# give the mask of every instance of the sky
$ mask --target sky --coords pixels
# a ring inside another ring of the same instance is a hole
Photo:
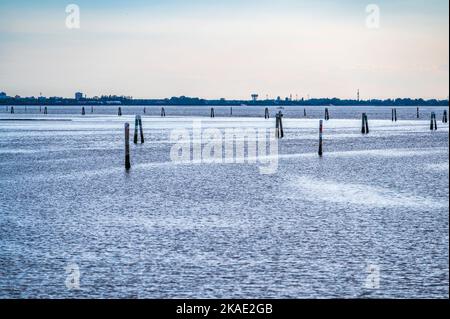
[[[0,0],[0,90],[12,96],[55,96],[72,97],[77,90],[91,96],[110,94],[132,96],[136,98],[162,98],[182,95],[209,98],[248,99],[253,92],[262,98],[279,96],[356,98],[356,91],[360,90],[362,99],[407,97],[448,99],[449,82],[449,0],[193,0],[103,0],[35,1]],[[66,7],[74,3],[80,8],[80,29],[71,29],[66,27]],[[373,11],[366,12],[368,4],[376,4],[379,9],[379,24],[373,24]]]

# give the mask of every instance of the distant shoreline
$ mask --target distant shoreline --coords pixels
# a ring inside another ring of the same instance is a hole
[[[440,100],[432,99],[430,100],[405,98],[381,100],[374,99],[370,100],[352,100],[330,99],[287,100],[263,100],[259,101],[237,100],[209,100],[197,98],[181,97],[176,97],[168,99],[132,99],[124,97],[110,96],[97,99],[85,98],[79,100],[64,98],[4,98],[0,99],[0,105],[8,106],[21,105],[64,106],[112,106],[116,105],[127,106],[231,106],[313,106],[440,106],[449,107],[449,100]]]

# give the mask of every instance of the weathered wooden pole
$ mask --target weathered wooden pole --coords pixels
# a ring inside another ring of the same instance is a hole
[[[210,117],[213,118],[215,117],[215,112],[214,108],[211,108]]]
[[[122,116],[122,110],[120,106],[118,109],[118,116]]]
[[[233,109],[234,108],[230,107],[230,116],[233,116]]]
[[[134,144],[137,144],[138,140],[138,133],[139,119],[137,114],[135,117],[135,121],[134,138]]]
[[[82,107],[82,111],[81,114],[84,115],[85,115],[85,109],[86,108]]]
[[[39,111],[41,114],[42,110],[42,106],[39,107]]]
[[[437,130],[437,126],[436,115],[433,111],[431,114],[430,130]]]
[[[129,123],[125,123],[125,166],[126,170],[129,170],[131,167],[130,159],[130,155],[129,136]]]
[[[277,114],[275,115],[276,119],[276,138],[280,138],[279,122],[279,115]]]
[[[365,123],[366,119],[365,117],[365,113],[362,113],[362,127],[361,132],[362,134],[366,134],[366,127]]]
[[[329,119],[329,109],[327,108],[325,108],[325,120],[328,121]]]
[[[308,116],[307,115],[305,107],[304,110],[304,117]]]
[[[165,109],[163,106],[161,109],[161,117],[165,117],[166,115]]]
[[[46,105],[44,108],[44,114],[48,114],[48,109]]]
[[[265,119],[269,119],[270,117],[269,109],[266,107],[265,110]]]
[[[323,120],[320,120],[319,131],[319,149],[318,154],[321,158],[323,155]]]
[[[143,113],[146,114],[146,108],[144,106]]]
[[[91,113],[94,113],[94,108],[95,107],[91,106]]]
[[[444,109],[442,122],[444,123],[448,123],[447,111],[445,110]]]
[[[394,110],[395,122],[397,122],[397,109],[395,108]]]
[[[284,133],[283,129],[282,120],[283,114],[282,116],[281,110],[280,112],[276,114],[276,137],[279,138],[279,139],[284,137]]]
[[[11,114],[14,114],[15,113],[14,108],[14,106],[11,106]]]
[[[365,119],[365,126],[366,134],[369,134],[369,128],[368,121],[368,117],[366,113],[364,113]]]
[[[135,123],[134,140],[134,144],[137,144],[138,142],[138,129],[139,127],[141,143],[142,145],[144,142],[144,136],[143,132],[142,119],[140,115],[136,115],[135,119]]]
[[[144,142],[144,135],[143,130],[142,119],[140,115],[139,117],[139,122],[140,132],[141,144],[145,143]]]
[[[417,107],[417,111],[416,116],[418,120],[420,117],[420,112],[419,107]]]
[[[394,122],[394,109],[390,110],[392,111],[392,122]]]
[[[280,110],[279,115],[280,128],[281,138],[284,138],[284,132],[282,120],[283,115]]]

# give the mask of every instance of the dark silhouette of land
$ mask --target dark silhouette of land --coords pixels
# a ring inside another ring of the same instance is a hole
[[[441,100],[433,99],[429,100],[404,98],[381,100],[380,99],[362,100],[356,100],[332,98],[320,98],[293,100],[286,98],[287,99],[263,100],[229,100],[223,99],[211,100],[185,96],[162,99],[134,99],[130,97],[122,96],[107,96],[88,98],[80,98],[76,99],[72,98],[50,97],[8,97],[4,93],[0,99],[0,105],[122,105],[126,106],[139,105],[145,106],[158,105],[172,105],[225,106],[255,105],[266,106],[293,106],[297,105],[304,106],[403,106],[449,106],[448,100]]]

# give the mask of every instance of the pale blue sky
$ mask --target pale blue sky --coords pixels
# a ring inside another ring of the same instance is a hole
[[[415,97],[447,99],[449,82],[449,41],[448,0],[390,0],[374,1],[352,0],[234,0],[94,1],[20,1],[0,0],[0,89],[11,95],[36,96],[41,92],[47,96],[72,96],[75,91],[81,90],[90,96],[104,94],[122,94],[137,97],[163,97],[183,95],[211,98],[249,98],[250,93],[256,92],[265,97],[296,95],[300,96],[354,98],[359,87],[364,98]],[[65,6],[71,3],[79,5],[81,12],[81,29],[71,31],[65,27]],[[367,15],[365,8],[370,2],[379,5],[381,12],[380,29],[367,29],[365,22]]]

